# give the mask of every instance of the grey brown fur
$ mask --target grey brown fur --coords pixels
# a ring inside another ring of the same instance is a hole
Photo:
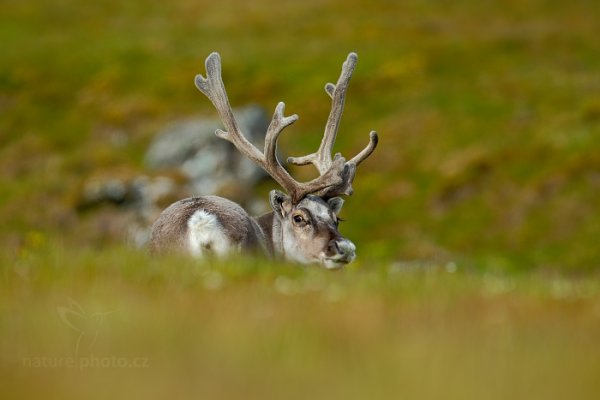
[[[194,197],[178,201],[174,203],[164,210],[153,225],[150,243],[151,250],[159,252],[178,250],[185,250],[187,246],[186,240],[188,233],[188,222],[191,216],[199,210],[203,210],[210,214],[215,215],[226,233],[234,243],[239,244],[243,250],[260,251],[264,246],[264,236],[260,227],[254,219],[249,216],[243,208],[236,203],[224,198],[216,196],[204,196],[200,197]]]

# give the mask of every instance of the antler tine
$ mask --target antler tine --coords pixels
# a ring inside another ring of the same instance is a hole
[[[284,117],[285,103],[279,102],[276,108],[272,119],[267,130],[265,138],[264,151],[265,169],[288,193],[294,197],[296,196],[295,191],[297,184],[287,171],[282,167],[277,158],[277,141],[280,135],[285,128],[295,122],[299,117],[295,114],[289,117]]]
[[[304,165],[313,164],[321,174],[328,169],[332,162],[331,156],[333,147],[337,134],[342,113],[344,108],[345,96],[349,83],[351,77],[356,65],[358,58],[355,53],[350,53],[342,66],[342,71],[337,84],[327,83],[325,86],[325,90],[332,100],[332,107],[327,121],[323,138],[319,148],[316,152],[305,156],[297,157],[289,157],[288,162],[295,165]],[[378,143],[378,136],[375,131],[371,131],[369,144],[360,152],[346,163],[344,171],[343,181],[339,184],[330,186],[316,193],[323,197],[333,197],[339,195],[351,195],[353,192],[352,183],[354,179],[357,166],[368,157],[375,149]],[[342,157],[338,154],[336,154],[334,160]]]
[[[379,141],[377,131],[371,131],[369,135],[370,139],[369,143],[363,150],[349,161],[357,166],[363,161],[370,156],[375,149]]]
[[[195,85],[213,104],[218,112],[227,131],[217,129],[215,133],[218,137],[229,141],[244,154],[254,162],[262,165],[264,157],[257,148],[244,137],[239,128],[233,114],[221,76],[221,62],[219,53],[213,52],[207,58],[205,62],[207,77],[205,78],[199,74],[195,77]]]
[[[370,131],[370,142],[362,151],[345,164],[344,176],[340,184],[328,187],[319,192],[318,195],[325,198],[329,198],[341,195],[346,195],[348,196],[353,194],[353,189],[352,184],[355,177],[356,167],[369,156],[375,149],[378,143],[378,134],[374,131]]]
[[[241,152],[271,175],[292,198],[292,201],[297,202],[309,193],[314,193],[324,190],[328,187],[341,185],[349,169],[346,165],[345,159],[338,157],[331,163],[329,168],[317,178],[305,183],[296,182],[279,162],[276,155],[278,138],[283,130],[298,119],[297,114],[285,118],[284,114],[285,104],[281,101],[277,106],[266,134],[264,152],[263,154],[250,142],[246,138],[240,130],[235,120],[221,76],[221,63],[219,53],[213,52],[206,58],[206,78],[201,75],[196,75],[195,82],[198,89],[209,98],[217,110],[224,124],[227,131],[217,129],[215,135],[230,142]]]
[[[348,55],[346,60],[342,66],[342,71],[336,85],[328,82],[325,86],[325,90],[332,99],[332,107],[326,125],[322,141],[316,153],[300,157],[292,157],[288,158],[288,162],[296,165],[306,165],[312,163],[320,173],[324,173],[331,165],[333,161],[331,157],[332,152],[344,107],[345,96],[349,82],[356,65],[358,58],[357,54],[352,52]]]

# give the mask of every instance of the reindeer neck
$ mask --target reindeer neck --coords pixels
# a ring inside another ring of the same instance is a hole
[[[282,230],[280,222],[275,217],[275,213],[273,211],[254,218],[262,230],[266,240],[266,247],[271,256],[279,257],[283,255],[283,251]]]

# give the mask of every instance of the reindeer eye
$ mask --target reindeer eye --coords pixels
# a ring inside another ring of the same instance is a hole
[[[294,215],[293,218],[294,223],[298,225],[300,225],[304,223],[305,222],[304,218],[300,215]]]

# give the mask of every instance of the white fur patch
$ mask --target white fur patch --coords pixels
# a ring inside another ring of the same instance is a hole
[[[191,254],[196,257],[202,257],[207,253],[219,256],[224,256],[232,249],[232,245],[222,226],[219,222],[215,215],[209,213],[201,209],[195,212],[188,220],[188,244]]]
[[[285,256],[287,259],[303,264],[309,264],[315,261],[308,258],[303,250],[299,244],[293,240],[284,240]]]

